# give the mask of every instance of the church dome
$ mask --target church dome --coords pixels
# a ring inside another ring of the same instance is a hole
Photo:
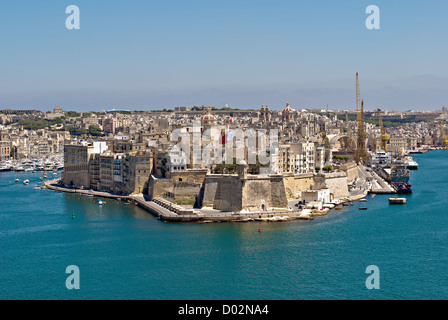
[[[205,115],[200,119],[205,120],[216,120],[215,116],[214,116],[211,114],[207,114]]]
[[[283,110],[283,112],[292,112],[295,111],[291,108],[289,103],[288,102],[286,106]]]

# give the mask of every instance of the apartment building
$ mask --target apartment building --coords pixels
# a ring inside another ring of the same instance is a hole
[[[395,135],[397,136],[391,136],[389,142],[388,148],[388,152],[394,156],[402,156],[405,154],[407,147],[407,140],[405,136],[401,136]]]
[[[278,173],[309,173],[315,171],[316,159],[316,151],[315,144],[311,142],[307,141],[308,142],[301,142],[289,144],[283,144],[279,146],[278,155]]]
[[[148,181],[153,169],[153,159],[152,152],[148,150],[149,151],[136,151],[129,153],[127,153],[123,160],[122,164],[123,172],[123,192],[127,194],[140,193],[144,192]]]
[[[8,135],[6,131],[0,131],[0,160],[8,160],[10,159],[11,151],[11,143]]]

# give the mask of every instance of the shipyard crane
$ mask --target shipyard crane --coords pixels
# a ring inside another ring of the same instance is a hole
[[[366,141],[366,136],[364,124],[364,120],[363,101],[361,101],[360,97],[359,82],[358,73],[356,73],[356,97],[357,119],[357,130],[358,128],[357,137],[357,147],[355,155],[355,159],[356,163],[366,162],[367,158]]]
[[[441,132],[442,140],[442,145],[445,149],[446,148],[448,147],[448,140],[443,127],[442,122],[439,122]]]
[[[378,113],[379,124],[381,136],[380,135],[381,145],[381,149],[385,152],[387,152],[387,143],[390,139],[390,136],[387,134],[382,121],[381,111],[378,107],[377,109]]]

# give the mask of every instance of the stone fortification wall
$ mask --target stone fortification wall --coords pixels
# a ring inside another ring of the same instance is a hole
[[[208,175],[205,180],[203,197],[202,202],[203,207],[212,207],[217,210],[238,211],[244,210],[259,211],[263,202],[266,208],[287,208],[288,205],[285,190],[283,178],[281,175],[248,175],[246,179],[239,179],[238,176],[212,175]]]
[[[314,178],[315,183],[312,189],[329,189],[333,197],[345,197],[349,195],[347,176],[345,172],[335,172],[333,173],[329,173],[321,175],[316,175]]]
[[[174,181],[178,181],[194,183],[203,185],[202,184],[204,183],[207,172],[206,168],[203,170],[191,170],[176,172],[171,172],[171,179]]]
[[[169,193],[173,193],[175,185],[175,183],[170,179],[158,179],[151,175],[148,185],[148,196],[152,199],[159,197],[161,197],[165,194],[169,192]]]
[[[148,185],[148,194],[151,199],[158,197],[161,197],[167,193],[172,194],[177,199],[194,198],[199,196],[201,187],[204,182],[207,170],[187,170],[189,171],[177,172],[173,172],[170,179],[158,178],[151,176]]]
[[[202,207],[211,207],[218,210],[231,211],[239,211],[242,209],[243,201],[242,203],[243,194],[242,190],[243,184],[241,180],[236,176],[212,175],[207,175],[204,184],[204,190],[202,202]]]
[[[63,172],[63,183],[66,185],[70,185],[72,184],[78,186],[83,186],[87,189],[91,188],[90,187],[90,176],[89,171],[85,170],[83,171]]]
[[[348,182],[351,182],[357,179],[359,176],[357,168],[357,165],[354,163],[349,163],[345,165],[340,167],[340,169],[346,173]]]
[[[310,173],[302,174],[295,174],[289,173],[291,174],[284,174],[284,183],[286,195],[288,200],[293,199],[297,199],[301,198],[302,191],[310,189],[310,186],[314,184],[314,174]]]
[[[179,199],[186,198],[197,198],[202,207],[208,207],[218,210],[238,212],[242,210],[259,211],[264,203],[264,208],[288,208],[288,200],[301,198],[302,192],[311,188],[315,190],[320,189],[330,189],[332,197],[345,197],[349,195],[347,183],[347,176],[344,171],[319,175],[308,174],[262,175],[204,175],[203,183],[199,183],[201,178],[199,174],[189,183],[187,174],[174,176],[170,179],[158,179],[152,176],[149,182],[148,194],[151,198],[160,197],[169,192]]]
[[[183,182],[175,181],[173,190],[172,194],[173,194],[175,199],[185,199],[194,198],[198,197],[201,188],[201,184],[194,183],[188,182]]]

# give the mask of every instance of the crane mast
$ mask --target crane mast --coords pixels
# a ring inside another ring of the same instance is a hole
[[[357,136],[357,147],[355,155],[355,159],[356,163],[366,162],[367,158],[366,141],[366,134],[365,132],[364,121],[363,102],[360,98],[359,82],[358,73],[356,73],[356,95],[357,125],[358,129]]]

